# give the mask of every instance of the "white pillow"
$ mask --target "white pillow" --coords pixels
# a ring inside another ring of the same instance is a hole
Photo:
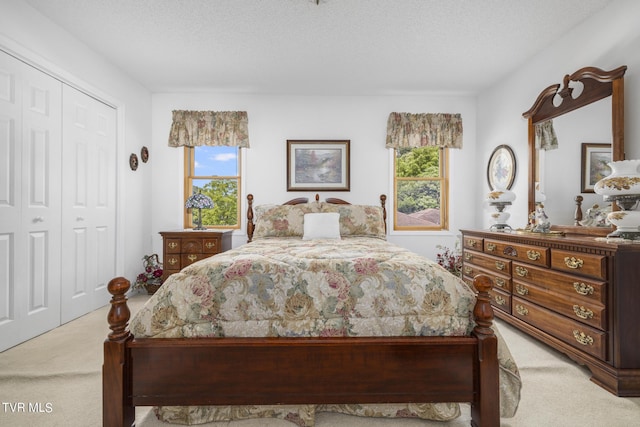
[[[339,222],[340,214],[338,213],[308,213],[304,215],[304,227],[303,240],[322,239],[341,239]]]

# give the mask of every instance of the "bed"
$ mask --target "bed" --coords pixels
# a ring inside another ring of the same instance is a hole
[[[107,285],[112,296],[108,322],[111,330],[104,344],[103,387],[103,426],[132,425],[136,406],[154,406],[160,420],[184,424],[255,417],[280,417],[300,426],[312,426],[314,412],[326,410],[366,416],[416,417],[445,420],[459,416],[458,402],[471,403],[472,426],[498,426],[501,416],[512,416],[518,404],[520,385],[518,371],[499,334],[492,328],[493,313],[490,302],[491,279],[481,274],[474,279],[475,290],[433,262],[386,241],[385,195],[378,206],[352,205],[338,198],[310,201],[300,197],[281,205],[253,205],[253,196],[248,196],[247,244],[196,263],[171,276],[132,320],[125,295],[131,283],[120,276]]]

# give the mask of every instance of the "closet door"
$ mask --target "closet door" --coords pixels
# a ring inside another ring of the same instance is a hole
[[[61,82],[0,51],[0,314],[0,351],[58,326],[60,319],[60,248],[61,198]]]
[[[64,323],[110,302],[106,284],[115,276],[116,164],[116,114],[114,109],[71,87],[63,85],[63,134],[62,215],[62,292],[61,321]]]

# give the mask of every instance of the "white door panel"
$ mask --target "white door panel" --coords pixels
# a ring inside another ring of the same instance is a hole
[[[110,298],[105,285],[115,274],[115,161],[116,155],[115,110],[75,89],[65,86],[63,90],[63,186],[65,190],[63,194],[63,257],[62,322],[69,321],[89,311],[107,304]],[[74,285],[67,288],[66,282]]]
[[[6,54],[0,53],[0,165],[6,166],[0,174],[0,278],[0,291],[3,300],[0,310],[0,351],[53,328],[59,325],[60,307],[60,234],[61,212],[60,190],[61,180],[61,105],[62,83]]]

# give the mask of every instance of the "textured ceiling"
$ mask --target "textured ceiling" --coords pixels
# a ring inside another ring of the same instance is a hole
[[[315,0],[24,0],[153,92],[218,91],[242,93],[323,94],[386,94],[440,92],[476,92],[494,83],[613,0],[320,0],[318,5]]]

